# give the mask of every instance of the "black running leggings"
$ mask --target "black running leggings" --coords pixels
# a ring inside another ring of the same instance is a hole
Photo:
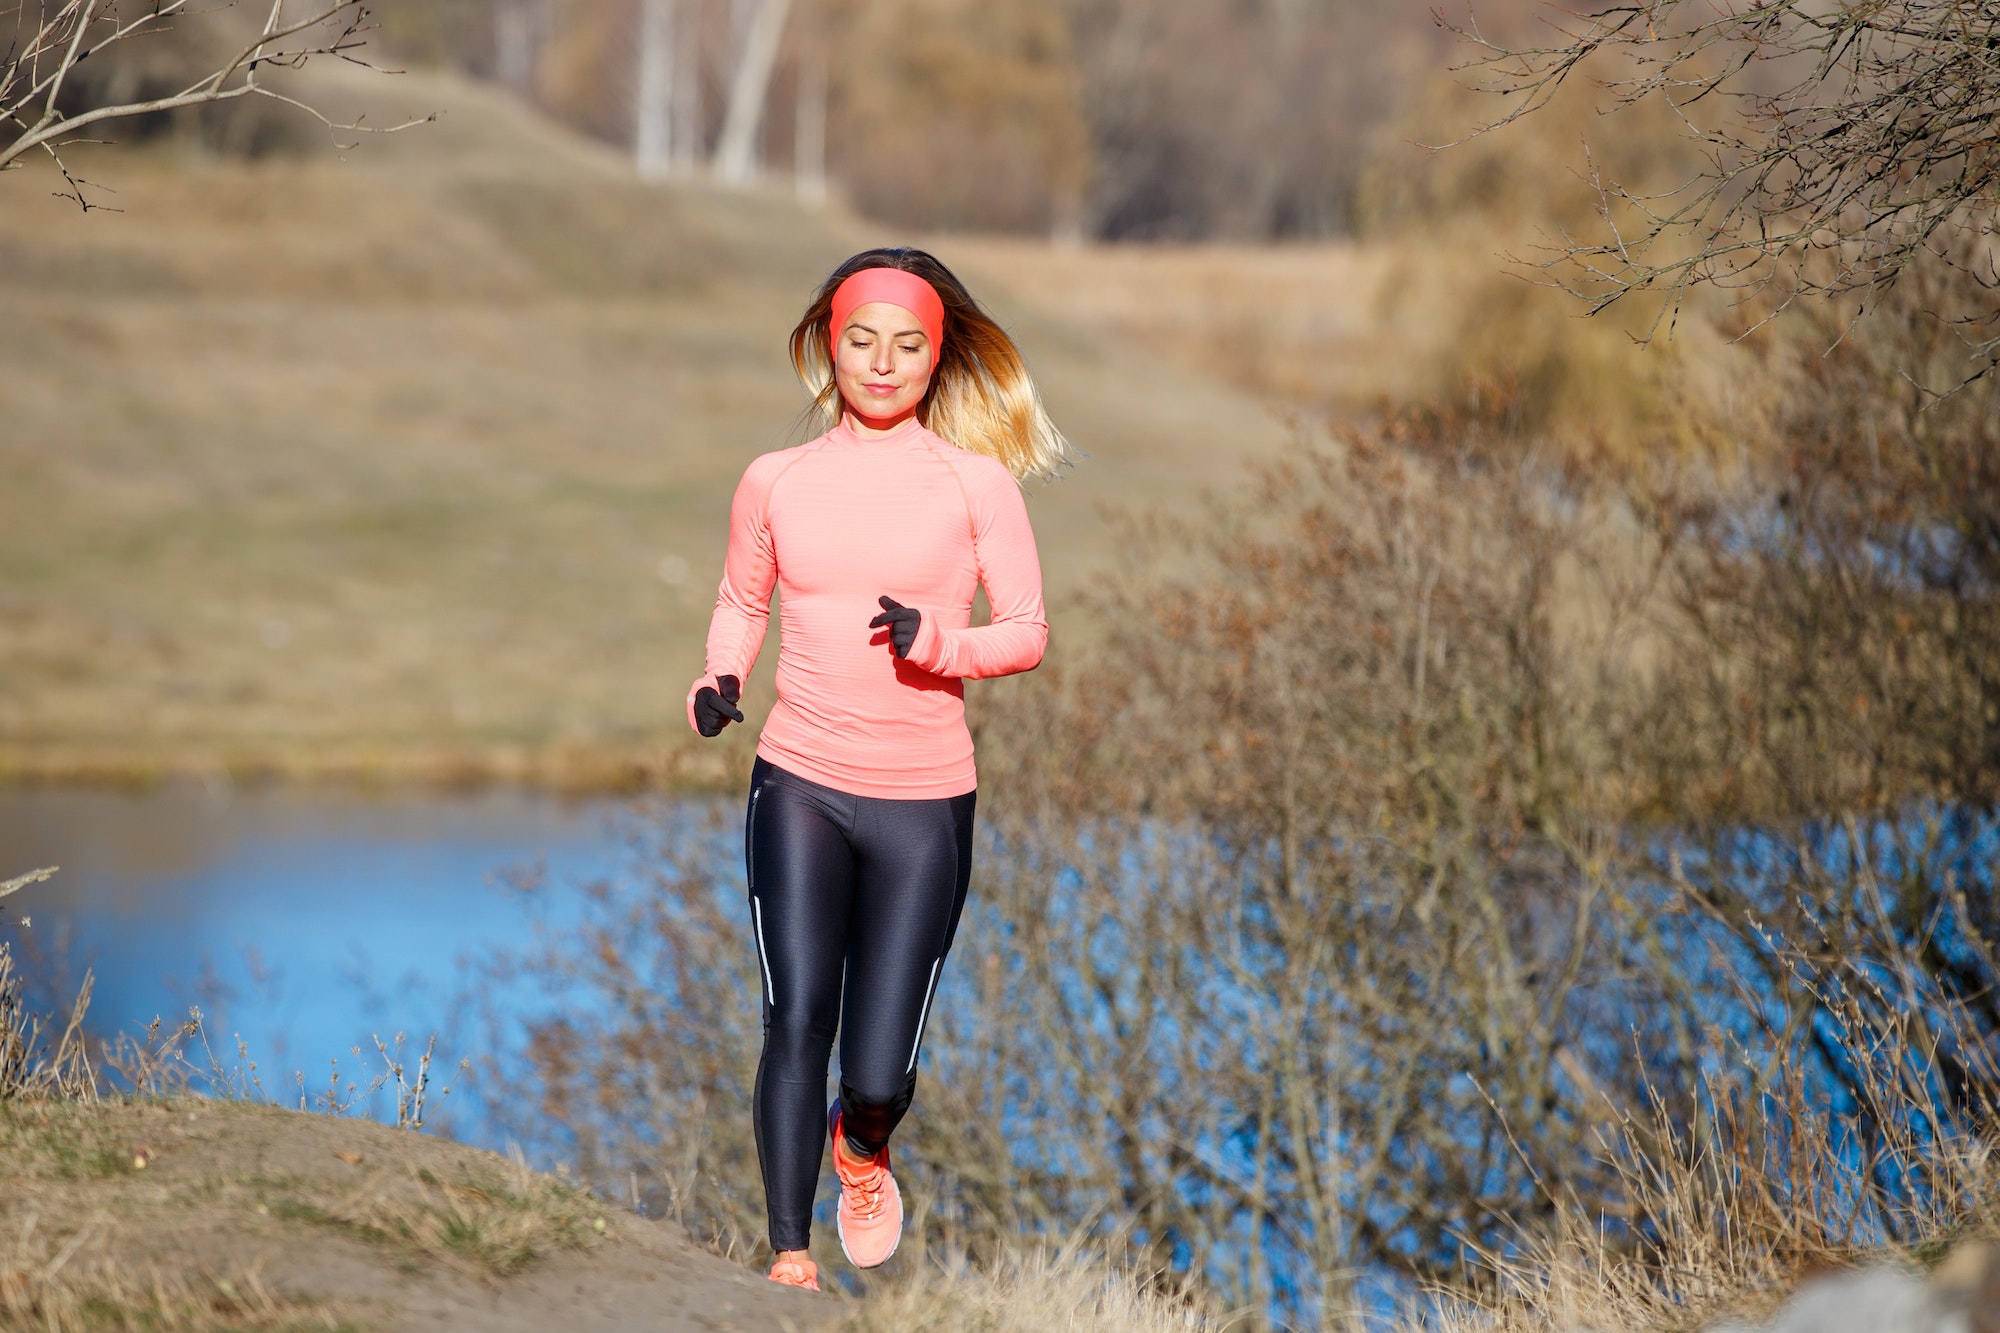
[[[753,768],[746,825],[746,861],[763,990],[764,1042],[752,1110],[773,1250],[806,1249],[827,1134],[826,1082],[833,1041],[840,1034],[840,1089],[844,1134],[862,1155],[880,1151],[911,1103],[922,1032],[969,884],[975,793],[941,799],[899,800],[855,796],[803,779],[759,758]]]

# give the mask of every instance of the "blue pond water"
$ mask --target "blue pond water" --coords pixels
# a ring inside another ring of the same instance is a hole
[[[199,1004],[215,1054],[236,1065],[238,1036],[273,1099],[298,1101],[294,1070],[323,1087],[331,1059],[363,1076],[382,1066],[371,1039],[406,1032],[416,1042],[440,1031],[439,1055],[455,1063],[455,1009],[466,961],[531,944],[535,921],[560,926],[572,916],[580,885],[629,865],[633,809],[615,802],[574,803],[519,793],[381,798],[323,792],[210,790],[178,787],[131,795],[61,791],[0,791],[0,879],[49,864],[62,871],[0,904],[0,938],[11,939],[32,980],[69,994],[87,967],[97,978],[90,1025],[101,1034],[137,1030],[157,1016],[171,1024]],[[507,881],[538,870],[546,887],[530,905]]]

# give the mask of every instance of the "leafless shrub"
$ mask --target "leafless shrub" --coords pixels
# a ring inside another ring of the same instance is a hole
[[[1993,1169],[1995,1120],[1990,1052],[1974,1123],[1940,1116],[1942,1067],[1935,1054],[1939,1037],[1976,1038],[1959,1003],[1930,986],[1916,957],[1848,962],[1813,948],[1785,946],[1805,989],[1825,1005],[1839,1032],[1840,1055],[1852,1074],[1853,1101],[1828,1096],[1823,1059],[1807,1026],[1742,1041],[1716,1031],[1691,1117],[1657,1099],[1609,1109],[1596,1150],[1619,1179],[1622,1205],[1606,1213],[1569,1198],[1544,1228],[1522,1232],[1513,1245],[1483,1253],[1469,1278],[1443,1291],[1430,1327],[1447,1331],[1577,1328],[1663,1329],[1692,1327],[1726,1314],[1756,1318],[1775,1308],[1805,1273],[1894,1258],[1929,1265],[1962,1235],[1991,1235],[2000,1222],[2000,1181]],[[1857,1123],[1879,1126],[1881,1133],[1854,1134]]]
[[[1908,377],[1959,351],[1928,310],[1963,295],[1965,276],[1944,265],[1916,264],[1867,325],[1823,355],[1839,316],[1801,335],[1772,439],[1704,475],[1688,470],[1623,492],[1646,526],[1678,536],[1645,619],[1657,629],[1655,709],[1641,718],[1629,751],[1649,792],[1637,811],[1648,849],[1625,869],[1629,892],[1646,893],[1685,947],[1665,963],[1684,976],[1693,997],[1683,1052],[1655,1050],[1638,1081],[1603,1083],[1599,1159],[1614,1170],[1615,1189],[1595,1198],[1550,1181],[1563,1205],[1509,1248],[1485,1253],[1449,1327],[1682,1327],[1705,1311],[1773,1305],[1801,1272],[1891,1250],[1927,1263],[1956,1235],[1992,1232],[1996,1189],[1990,1163],[2000,1085],[1994,887],[2000,864],[1992,685],[1996,599],[1990,448],[1994,388],[1982,382],[1939,405]],[[1656,1082],[1663,1067],[1695,1073],[1679,1095]]]
[[[1803,394],[1775,469],[1847,522],[1770,544],[1744,538],[1772,508],[1771,475],[1578,468],[1476,419],[1422,418],[1305,458],[1243,507],[1139,547],[1142,569],[1103,607],[1110,653],[1082,667],[1088,689],[1033,694],[984,735],[985,776],[1009,840],[992,896],[1018,874],[1026,892],[970,938],[1007,940],[1027,981],[1012,1004],[984,990],[939,1011],[1005,1017],[1017,1081],[997,1086],[972,1068],[941,1079],[946,1128],[981,1124],[976,1107],[1049,1099],[1010,1132],[1087,1144],[1005,1184],[1074,1217],[1081,1189],[1153,1244],[1244,1305],[1341,1309],[1359,1273],[1431,1285],[1543,1228],[1669,1206],[1668,1191],[1640,1192],[1644,1141],[1597,1152],[1604,1126],[1640,1114],[1661,1126],[1653,1141],[1707,1150],[1721,1089],[1715,1061],[1792,1071],[1793,1086],[1734,1086],[1739,1152],[1768,1150],[1762,1197],[1694,1193],[1751,1234],[1703,1279],[1734,1290],[1754,1252],[1766,1272],[1793,1271],[1847,1246],[1934,1236],[1964,1197],[1951,1159],[1931,1179],[1919,1147],[1975,1144],[1993,1127],[1993,754],[1985,688],[1993,582],[1981,565],[1990,488],[1975,487],[1977,395],[1941,414],[1909,410],[1866,474],[1814,440],[1856,400]],[[1203,562],[1177,581],[1158,575],[1164,551],[1193,547]],[[1799,733],[1798,718],[1879,713],[1879,722]],[[981,1160],[979,1140],[960,1136],[934,1162]],[[1904,661],[1885,627],[1924,625]],[[1288,1293],[1257,1269],[1261,1251],[1301,1289]],[[1034,1222],[992,1205],[987,1230]]]
[[[1112,1129],[1112,1144],[1021,1186],[1072,1213],[1093,1194],[1156,1252],[1195,1266],[1225,1301],[1311,1320],[1402,1284],[1440,1280],[1502,1219],[1527,1220],[1543,1210],[1530,1171],[1560,1171],[1585,1195],[1612,1188],[1587,1154],[1590,1088],[1633,1078],[1628,1029],[1669,1047],[1690,1003],[1682,979],[1648,961],[1677,946],[1628,879],[1628,824],[1643,797],[1624,740],[1652,702],[1643,611],[1670,547],[1553,460],[1512,450],[1492,424],[1508,415],[1498,385],[1485,396],[1491,418],[1419,417],[1305,453],[1198,529],[1165,532],[1136,548],[1156,572],[1161,551],[1194,547],[1202,563],[1178,579],[1139,568],[1101,608],[1112,650],[1081,668],[1090,688],[1042,695],[982,735],[984,771],[1006,852],[981,879],[1006,921],[971,933],[1020,951],[1018,1009],[968,997],[939,1013],[1006,1013],[1012,1044],[1046,1033],[1020,1060],[1018,1098],[1035,1085],[1035,1066],[1082,1067],[1056,1108],[1065,1145]]]
[[[194,1008],[186,1019],[170,1027],[156,1016],[141,1034],[121,1033],[106,1044],[102,1057],[106,1072],[140,1095],[166,1097],[185,1095],[193,1090],[201,1071],[188,1059],[188,1044],[201,1038],[200,1010]]]
[[[1983,381],[1939,405],[1914,380],[1963,370],[1956,338],[1927,313],[1964,298],[1967,279],[1944,265],[1914,268],[1868,326],[1824,356],[1811,344],[1838,331],[1831,312],[1800,336],[1807,350],[1777,371],[1786,387],[1771,439],[1746,451],[1740,477],[1704,486],[1683,485],[1676,501],[1686,536],[1673,584],[1670,622],[1684,679],[1677,696],[1682,715],[1650,743],[1661,755],[1655,769],[1684,789],[1669,793],[1678,819],[1799,817],[1887,805],[1910,798],[1968,801],[1987,808],[2000,794],[2000,518],[2000,463],[1991,444],[1997,392]]]
[[[234,1062],[228,1061],[211,1046],[205,1015],[199,1006],[191,1006],[184,1018],[170,1025],[157,1016],[139,1033],[121,1032],[93,1044],[92,1058],[120,1094],[137,1097],[166,1098],[198,1094],[233,1100],[275,1102],[260,1080],[259,1066],[242,1038],[237,1037]],[[322,1105],[321,1109],[337,1114],[344,1112],[350,1104]],[[379,1077],[369,1091],[378,1090],[382,1081]],[[303,1092],[300,1109],[305,1109]]]
[[[431,1066],[438,1034],[432,1033],[418,1058],[414,1077],[408,1076],[404,1052],[405,1034],[397,1032],[391,1044],[385,1044],[378,1035],[372,1038],[386,1069],[376,1082],[375,1087],[387,1086],[392,1080],[395,1095],[397,1128],[420,1132],[436,1107],[430,1102]],[[446,1084],[437,1095],[437,1104],[447,1100],[456,1082]],[[457,1075],[463,1075],[470,1067],[470,1060],[462,1060],[457,1068]]]

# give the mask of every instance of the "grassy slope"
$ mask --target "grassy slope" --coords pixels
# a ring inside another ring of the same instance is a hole
[[[474,1149],[360,1120],[305,1114],[249,1103],[187,1098],[120,1103],[0,1101],[0,1327],[71,1330],[149,1328],[174,1333],[219,1333],[223,1330],[433,1330],[437,1333],[535,1333],[557,1326],[609,1333],[816,1327],[840,1312],[694,1247],[679,1229],[634,1217],[560,1181]]]
[[[783,443],[800,399],[779,350],[805,292],[846,252],[896,238],[860,222],[805,213],[780,195],[640,187],[618,160],[486,90],[424,75],[393,82],[359,73],[324,86],[332,102],[365,97],[377,122],[403,110],[444,109],[442,123],[336,155],[248,163],[197,158],[171,148],[102,151],[87,171],[116,187],[119,212],[79,216],[38,167],[0,181],[0,774],[113,777],[202,768],[444,778],[496,772],[590,785],[675,765],[682,683],[696,670],[732,483],[750,456]],[[1238,458],[1273,452],[1286,432],[1257,401],[990,285],[984,292],[1023,340],[1060,420],[1092,457],[1070,479],[1031,495],[1060,636],[1084,628],[1066,603],[1110,549],[1100,503],[1188,502]]]

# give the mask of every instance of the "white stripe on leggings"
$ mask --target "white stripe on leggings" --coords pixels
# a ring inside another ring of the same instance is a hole
[[[927,987],[927,991],[909,1061],[906,1067],[906,1075],[914,1070],[928,1014],[935,991],[935,987],[942,958],[934,961]]]
[[[775,1008],[775,1000],[765,948],[761,922],[761,906],[759,898],[753,895],[753,913],[759,961],[764,980],[767,1002],[771,1007]]]

